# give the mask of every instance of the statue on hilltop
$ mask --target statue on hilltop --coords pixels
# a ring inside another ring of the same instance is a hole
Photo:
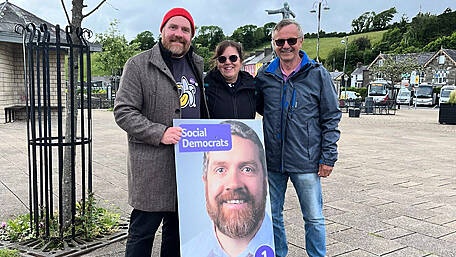
[[[291,11],[288,3],[286,1],[284,4],[284,7],[279,9],[273,10],[265,10],[268,14],[269,15],[273,14],[277,14],[281,13],[283,18],[281,19],[288,19],[290,18],[290,14],[294,19],[296,16],[293,11]]]

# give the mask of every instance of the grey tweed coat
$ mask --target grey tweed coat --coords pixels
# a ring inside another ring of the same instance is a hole
[[[166,145],[159,143],[166,129],[173,125],[173,118],[181,118],[179,95],[175,79],[166,64],[161,54],[159,43],[154,47],[131,58],[126,62],[115,101],[114,112],[115,120],[120,127],[127,132],[128,142],[127,168],[128,172],[128,193],[129,203],[133,208],[148,212],[176,211],[176,178],[174,156],[174,145]],[[198,78],[202,82],[203,59],[192,52],[192,57]],[[203,88],[203,97],[201,102],[205,101]]]

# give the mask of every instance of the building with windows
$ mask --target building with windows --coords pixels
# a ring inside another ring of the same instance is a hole
[[[256,76],[256,75],[258,71],[264,64],[268,64],[272,61],[273,57],[273,53],[272,48],[266,48],[263,50],[258,50],[251,56],[247,58],[243,61],[243,65],[242,70],[247,72],[251,74],[252,76]]]
[[[426,83],[438,86],[451,85],[456,85],[456,50],[452,49],[443,49],[443,48],[436,52],[415,53],[394,55],[386,54],[379,54],[371,64],[367,66],[368,76],[364,76],[363,85],[367,85],[371,81],[379,79],[384,79],[382,74],[373,74],[370,68],[376,65],[380,66],[384,65],[385,60],[389,59],[395,62],[416,61],[421,68],[415,71],[410,71],[402,76],[404,83],[413,85]]]
[[[367,84],[368,82],[366,78],[368,75],[368,70],[366,65],[361,65],[363,64],[359,63],[358,62],[357,67],[351,74],[351,82],[350,87],[357,87],[355,88],[367,87]]]
[[[425,74],[425,79],[429,84],[433,84],[438,86],[451,85],[456,85],[456,50],[452,49],[444,49],[442,48],[430,58],[424,65]]]
[[[15,32],[15,26],[18,24],[25,26],[30,23],[40,26],[42,24],[46,24],[50,32],[50,38],[51,42],[55,42],[57,30],[54,25],[7,1],[0,3],[0,122],[6,121],[6,110],[13,107],[17,109],[16,113],[17,118],[25,118],[26,93],[25,86],[24,58],[23,43],[23,36]],[[65,81],[66,76],[65,71],[65,61],[60,62],[61,74],[53,73],[50,74],[51,94],[51,106],[55,106],[57,99],[57,77],[60,76],[61,81]],[[51,68],[57,67],[57,55],[56,51],[51,49],[49,53],[49,61]],[[90,43],[91,47],[91,51],[101,51],[101,45]],[[65,31],[61,30],[59,31],[62,42],[65,42]],[[67,53],[67,49],[62,48],[62,59]],[[62,88],[61,93],[65,94],[65,88]]]

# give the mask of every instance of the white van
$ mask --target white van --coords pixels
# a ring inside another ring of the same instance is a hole
[[[441,103],[445,103],[449,101],[449,97],[451,92],[455,90],[456,90],[456,86],[452,85],[448,85],[450,86],[444,86],[441,88],[439,102],[439,107]]]
[[[396,103],[400,105],[401,104],[412,105],[413,103],[413,99],[411,96],[411,91],[410,91],[407,89],[401,89],[398,93],[396,100]]]

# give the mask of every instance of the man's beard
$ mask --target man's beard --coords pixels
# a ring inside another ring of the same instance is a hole
[[[163,46],[171,52],[174,57],[181,57],[186,54],[189,49],[190,46],[189,42],[188,42],[181,38],[175,37],[173,37],[166,40],[162,40]],[[171,44],[174,42],[179,42],[183,44],[181,45],[175,45]]]
[[[233,191],[225,192],[215,197],[215,207],[208,200],[207,190],[206,192],[206,205],[207,211],[210,217],[219,231],[231,238],[237,239],[245,237],[252,234],[264,217],[266,198],[266,181],[263,188],[263,195],[259,202],[256,202],[252,195],[245,189],[238,189]],[[239,200],[244,200],[248,207],[241,210],[223,210],[223,202],[234,199]]]

